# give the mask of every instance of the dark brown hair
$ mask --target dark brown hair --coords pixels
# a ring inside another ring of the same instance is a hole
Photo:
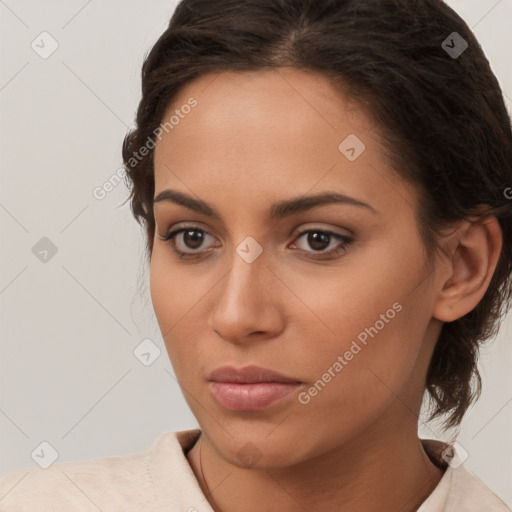
[[[132,213],[146,230],[147,254],[151,258],[155,228],[153,209],[154,183],[153,149],[143,158],[133,158],[143,146],[154,148],[156,130],[176,93],[194,78],[209,72],[254,70],[287,66],[320,72],[340,87],[341,92],[365,105],[385,140],[388,156],[399,176],[414,185],[419,194],[418,222],[429,263],[440,248],[440,234],[450,223],[476,214],[480,220],[492,214],[498,218],[503,236],[503,246],[497,267],[484,297],[472,311],[455,321],[444,324],[429,367],[426,385],[431,401],[431,419],[446,414],[445,427],[458,426],[468,407],[481,393],[481,381],[477,366],[479,345],[497,333],[500,320],[509,308],[512,294],[512,201],[506,192],[512,184],[512,135],[510,121],[499,84],[480,45],[466,23],[441,0],[181,0],[167,27],[147,56],[142,67],[142,97],[137,112],[135,128],[125,136],[122,153],[129,186]],[[450,54],[449,48],[462,49],[463,40],[469,46],[459,55]]]

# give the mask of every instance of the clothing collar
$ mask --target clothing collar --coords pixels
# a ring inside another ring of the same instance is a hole
[[[185,510],[194,510],[198,512],[214,512],[206,498],[188,461],[186,455],[202,434],[200,429],[162,433],[148,453],[149,471],[151,475],[159,501],[158,512],[168,510],[168,503],[178,503],[186,505]],[[441,510],[450,487],[452,472],[443,454],[450,445],[441,441],[430,439],[420,439],[423,447],[430,460],[439,468],[445,470],[444,474],[438,485],[417,511],[422,512]],[[185,484],[176,486],[168,484],[174,481],[179,481]],[[177,462],[170,464],[170,460]]]

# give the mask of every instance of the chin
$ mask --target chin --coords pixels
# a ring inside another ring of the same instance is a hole
[[[314,441],[308,449],[308,435],[298,429],[296,433],[291,431],[283,425],[279,426],[266,424],[261,426],[254,425],[246,419],[243,424],[236,427],[228,422],[222,422],[225,430],[217,425],[213,426],[214,432],[207,428],[202,430],[210,439],[216,450],[226,461],[235,466],[242,468],[275,469],[291,466],[299,463],[314,455]]]

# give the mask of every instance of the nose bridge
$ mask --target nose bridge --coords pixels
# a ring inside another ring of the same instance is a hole
[[[233,246],[230,260],[231,268],[221,281],[215,301],[212,317],[213,327],[226,339],[240,340],[246,335],[254,331],[268,331],[272,315],[267,301],[276,299],[275,294],[270,293],[269,284],[271,273],[267,267],[268,261],[268,256],[261,245],[253,238],[247,237],[238,244]]]
[[[258,283],[262,281],[262,276],[265,272],[268,261],[268,256],[267,249],[263,247],[265,243],[263,239],[265,231],[251,222],[244,213],[243,206],[241,203],[235,211],[243,213],[237,213],[237,218],[233,220],[234,224],[229,233],[230,239],[230,243],[226,245],[230,249],[231,253],[228,257],[231,264],[231,270],[228,276],[229,284],[226,286],[238,293],[246,293],[242,288],[249,287],[257,287]]]
[[[266,256],[261,245],[252,238],[246,239],[233,248],[233,253],[231,256],[231,269],[226,277],[222,292],[225,297],[230,303],[231,307],[236,308],[242,306],[253,306],[261,302],[261,287],[265,279],[264,275],[266,270]],[[252,304],[253,300],[257,303]]]

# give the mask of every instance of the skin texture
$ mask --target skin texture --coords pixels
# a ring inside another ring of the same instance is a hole
[[[212,204],[223,215],[220,221],[168,201],[154,203],[156,231],[150,266],[150,283],[153,306],[178,381],[204,435],[188,454],[189,462],[211,504],[215,511],[401,511],[414,511],[436,487],[443,473],[429,461],[417,437],[417,424],[428,365],[443,322],[453,320],[472,310],[486,291],[501,248],[501,233],[495,217],[477,225],[460,221],[443,241],[445,248],[434,269],[428,270],[416,219],[417,192],[402,181],[385,160],[377,129],[367,115],[320,74],[287,68],[239,73],[229,71],[201,76],[183,88],[165,114],[166,119],[192,96],[198,105],[158,142],[155,151],[155,196],[170,187]],[[373,325],[397,303],[402,307],[362,348],[306,405],[299,402],[296,392],[260,411],[234,411],[223,408],[211,395],[206,378],[213,369],[229,364],[239,367],[254,363],[302,381],[300,391],[307,392],[348,349],[361,332]],[[268,211],[272,202],[325,191],[344,193],[371,205],[376,211],[344,203],[325,205],[282,219],[269,219]],[[335,232],[353,239],[340,254],[320,260],[310,256],[343,246],[335,236],[315,246],[308,235],[298,235],[306,229]],[[180,232],[174,239],[177,249],[200,256],[195,259],[180,259],[162,238],[173,229],[190,226],[207,231],[202,244]],[[352,133],[365,143],[365,150],[352,162],[337,147]],[[250,235],[264,251],[250,264],[237,253],[237,247]],[[253,456],[250,462],[237,456],[248,449]]]

